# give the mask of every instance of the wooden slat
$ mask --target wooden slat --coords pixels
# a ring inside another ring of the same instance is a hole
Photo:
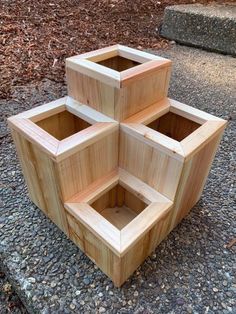
[[[183,150],[179,142],[168,137],[143,125],[135,123],[121,123],[121,130],[126,133],[144,143],[165,153],[171,157],[181,161],[185,160],[184,159],[184,155]]]
[[[66,67],[67,85],[68,91],[68,95],[76,100],[93,108],[98,111],[103,113],[111,118],[115,117],[114,111],[115,109],[114,100],[115,102],[115,88],[91,77],[90,77],[68,67]]]
[[[73,217],[74,217],[87,228],[107,245],[115,254],[120,255],[120,231],[93,209],[89,205],[85,203],[65,203],[66,208]]]
[[[145,203],[149,204],[153,202],[170,202],[170,200],[149,186],[139,179],[129,173],[123,169],[119,168],[119,181],[121,185],[122,186],[133,193],[139,198],[145,202]]]
[[[92,124],[94,124],[98,122],[116,122],[116,121],[101,113],[86,105],[84,105],[76,101],[70,97],[68,97],[68,99],[66,103],[66,109],[73,114],[83,119]]]
[[[37,122],[38,121],[46,118],[51,115],[59,113],[65,110],[65,105],[67,101],[67,96],[62,98],[61,98],[43,105],[37,107],[23,112],[14,117],[29,119],[33,122]]]
[[[117,184],[119,179],[118,172],[117,168],[104,176],[95,181],[91,184],[85,189],[72,197],[72,198],[68,200],[68,202],[73,203],[85,202],[90,204],[96,200],[104,193],[109,190]]]
[[[169,60],[162,57],[149,53],[139,50],[135,49],[125,46],[121,45],[117,45],[118,47],[119,55],[126,58],[142,63],[152,60],[164,61]]]
[[[214,120],[216,121],[208,121],[196,130],[190,135],[188,137],[181,141],[181,145],[182,147],[187,161],[205,145],[217,134],[221,133],[224,129],[226,126],[227,122],[223,120],[218,121]]]
[[[166,215],[171,208],[173,204],[172,202],[158,203],[152,203],[143,211],[137,216],[126,226],[121,230],[121,255],[123,256],[133,246],[156,224]],[[134,258],[135,260],[135,255]]]
[[[211,138],[210,142],[205,143],[199,150],[195,151],[191,158],[187,159],[184,165],[179,183],[178,189],[176,195],[174,206],[174,211],[171,220],[172,220],[171,229],[175,227],[188,213],[192,207],[196,204],[200,197],[206,181],[210,168],[221,138],[223,131],[219,132],[221,133],[217,133]]]
[[[145,78],[150,75],[164,68],[166,69],[171,67],[171,61],[169,60],[163,60],[165,61],[159,60],[153,60],[142,64],[123,71],[121,73],[121,82],[120,86],[123,87],[128,85],[141,79]]]
[[[13,138],[15,143],[22,168],[27,184],[30,196],[33,202],[64,232],[68,235],[67,220],[66,222],[65,212],[60,192],[60,188],[58,180],[58,176],[55,164],[47,154],[35,145],[31,143],[19,133],[12,129]]]
[[[73,63],[70,59],[66,59],[66,67],[79,72],[102,82],[114,87],[119,88],[120,86],[120,73],[114,70],[88,60],[82,59],[73,60]]]
[[[159,149],[159,146],[152,145],[146,140],[141,140],[131,134],[124,132],[121,128],[120,137],[120,144],[119,163],[120,167],[149,185],[171,200],[174,199],[184,161],[171,157],[170,154]]]
[[[170,105],[171,103],[170,111],[177,114],[181,115],[181,116],[191,120],[200,124],[202,124],[209,120],[218,121],[222,121],[222,119],[205,112],[187,105],[172,99],[169,99]]]
[[[146,125],[150,123],[154,120],[158,118],[166,113],[170,110],[170,100],[169,102],[168,98],[164,98],[156,103],[150,106],[149,106],[141,111],[140,111],[128,118],[123,121],[123,123],[127,123],[127,124],[131,123],[142,124]]]
[[[99,123],[95,124],[88,128],[61,141],[60,141],[57,153],[56,159],[58,162],[81,150],[98,141],[108,135],[115,132],[118,132],[118,124],[116,123],[110,123],[104,122],[106,123]]]
[[[125,86],[120,89],[115,89],[115,93],[114,97],[115,101],[115,107],[119,109],[119,115],[115,115],[115,120],[122,121],[153,104],[166,97],[167,95],[167,86],[169,86],[169,80],[166,80],[166,76],[168,71],[168,67],[163,67],[154,72],[147,76],[136,80],[130,84]]]
[[[34,123],[28,119],[22,118],[18,118],[17,116],[15,117],[8,118],[8,123],[10,127],[23,135],[24,137],[37,146],[53,158],[55,158],[58,149],[59,143],[59,141]]]
[[[75,56],[66,59],[73,61],[79,59],[89,59],[89,60],[94,62],[98,62],[105,59],[113,57],[118,55],[118,45],[113,45],[111,46],[99,49],[85,53]]]
[[[91,184],[95,181],[99,179],[113,171],[117,168],[118,164],[118,132],[113,132],[104,137],[85,148],[76,152],[68,157],[62,160],[57,164],[59,175],[60,184],[63,196],[64,201],[69,199],[76,194],[80,192]]]

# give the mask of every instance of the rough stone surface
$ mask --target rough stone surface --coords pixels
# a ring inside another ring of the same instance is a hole
[[[0,195],[1,211],[0,219],[1,261],[10,281],[23,301],[30,313],[115,313],[146,313],[201,313],[216,314],[235,313],[236,283],[234,274],[236,265],[235,254],[235,246],[227,249],[227,245],[235,236],[235,172],[236,130],[236,115],[233,111],[235,103],[235,60],[230,57],[184,47],[174,46],[171,50],[158,53],[173,60],[174,66],[171,81],[170,96],[176,99],[208,112],[230,120],[201,199],[188,216],[167,238],[120,289],[115,288],[110,280],[69,240],[44,215],[29,199],[13,143],[6,125],[5,117],[64,95],[66,89],[61,85],[45,80],[38,91],[32,86],[18,87],[11,102],[1,101],[0,129],[1,135],[0,159],[1,187]]]
[[[7,313],[16,314],[25,314],[29,313],[27,311],[20,300],[18,296],[13,289],[12,285],[9,282],[6,276],[2,270],[0,264],[0,313],[3,314],[9,314]]]
[[[161,31],[162,36],[180,43],[200,47],[208,50],[220,52],[226,54],[236,55],[236,5],[212,5],[190,4],[188,5],[178,5],[167,7],[164,14],[164,19]]]

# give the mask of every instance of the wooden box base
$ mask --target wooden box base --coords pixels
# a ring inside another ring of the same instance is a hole
[[[223,120],[167,98],[160,101],[137,113],[120,124],[104,115],[67,97],[23,113],[9,119],[10,125],[29,190],[32,201],[55,223],[111,278],[116,286],[120,286],[192,208],[199,199],[226,122]]]
[[[180,221],[199,200],[217,148],[226,125],[226,121],[180,103],[166,97],[169,83],[171,61],[152,55],[122,46],[118,45],[67,59],[68,92],[74,99],[67,97],[22,113],[8,119],[32,201],[88,255],[113,281],[116,286],[120,286]]]
[[[120,286],[155,248],[168,233],[170,229],[172,202],[156,191],[135,177],[131,175],[122,169],[117,169],[106,176],[95,182],[82,192],[76,195],[65,203],[69,225],[69,236],[113,281],[116,286]]]

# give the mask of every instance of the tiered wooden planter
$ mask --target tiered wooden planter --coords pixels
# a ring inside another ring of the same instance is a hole
[[[167,94],[169,82],[171,61],[123,46],[117,45],[66,59],[66,67],[69,96],[22,113],[8,119],[32,201],[78,245],[113,281],[116,286],[120,286],[192,208],[200,198],[211,164],[224,129],[226,125],[226,121],[168,98]]]

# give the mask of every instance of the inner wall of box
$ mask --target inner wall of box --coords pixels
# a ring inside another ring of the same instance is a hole
[[[91,124],[71,113],[66,110],[65,111],[55,114],[37,122],[36,124],[58,140],[62,140],[88,127],[92,125]]]
[[[118,184],[107,192],[102,195],[101,197],[91,204],[92,207],[116,227],[121,230],[125,226],[147,207],[147,204],[145,203],[132,193],[124,188],[119,184]]]
[[[120,72],[126,70],[135,66],[139,65],[140,63],[137,62],[120,56],[116,56],[114,57],[97,62],[97,63],[110,68],[112,69]]]
[[[171,112],[168,112],[168,113],[155,120],[146,126],[153,129],[169,137],[178,141],[181,141],[201,126],[201,125],[197,123],[186,118]]]

